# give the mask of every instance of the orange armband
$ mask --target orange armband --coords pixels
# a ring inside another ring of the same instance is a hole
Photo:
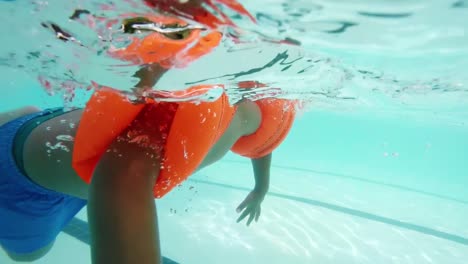
[[[81,119],[76,136],[72,161],[72,165],[77,173],[85,182],[90,183],[92,178],[93,172],[101,157],[115,139],[128,129],[137,116],[143,113],[148,106],[156,106],[150,113],[153,116],[145,117],[146,124],[154,118],[154,126],[164,128],[154,133],[168,133],[162,145],[161,169],[153,190],[155,198],[160,198],[183,181],[195,171],[213,146],[228,127],[235,113],[235,107],[229,104],[228,97],[224,94],[214,102],[201,102],[197,104],[190,102],[169,103],[165,102],[149,102],[145,104],[134,105],[118,91],[110,88],[104,88],[94,93],[88,102]],[[189,91],[200,89],[205,91],[206,87],[200,86],[189,89]],[[143,135],[148,132],[142,131]]]
[[[291,100],[270,98],[255,101],[261,110],[262,120],[260,125],[256,132],[252,134],[243,137],[238,140],[231,149],[235,153],[250,158],[260,158],[273,152],[274,149],[277,148],[286,137],[291,128],[295,118],[296,112],[296,105],[297,101]]]

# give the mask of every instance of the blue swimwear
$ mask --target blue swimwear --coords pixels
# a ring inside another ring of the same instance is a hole
[[[46,189],[31,181],[24,172],[22,164],[22,151],[25,140],[34,127],[43,122],[62,113],[60,110],[46,110],[44,111],[23,116],[0,126],[0,244],[4,249],[17,254],[30,253],[46,246],[51,243],[70,220],[86,205],[86,201],[81,199]]]

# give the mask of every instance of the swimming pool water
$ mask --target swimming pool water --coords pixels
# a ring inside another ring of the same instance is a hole
[[[163,255],[181,263],[378,263],[466,263],[468,259],[468,168],[467,83],[464,69],[468,66],[468,39],[465,20],[468,4],[464,1],[328,1],[242,1],[259,19],[262,32],[296,39],[302,42],[302,48],[311,54],[318,52],[346,68],[357,77],[343,82],[342,90],[353,93],[359,100],[348,104],[338,98],[316,98],[327,102],[315,106],[312,100],[307,112],[301,114],[285,142],[274,154],[270,192],[263,204],[260,220],[249,227],[235,223],[237,216],[235,209],[254,184],[249,161],[233,155],[193,176],[181,187],[157,203]],[[48,96],[33,77],[20,69],[3,66],[2,70],[0,111],[34,103],[43,107],[63,104],[61,96]],[[75,220],[58,238],[54,249],[38,263],[90,263],[85,227],[79,220],[86,221],[86,213],[82,210]],[[20,3],[0,2],[2,12]],[[0,263],[13,263],[1,251]]]

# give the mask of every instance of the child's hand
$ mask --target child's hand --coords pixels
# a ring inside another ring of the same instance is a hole
[[[249,214],[249,218],[247,222],[248,227],[253,220],[254,218],[256,222],[257,222],[260,216],[261,210],[261,204],[266,194],[266,192],[264,192],[253,190],[248,195],[241,204],[236,208],[237,213],[243,212],[237,220],[238,223],[244,219]]]

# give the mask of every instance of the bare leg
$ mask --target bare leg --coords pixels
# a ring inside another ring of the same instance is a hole
[[[31,262],[36,260],[40,258],[49,252],[55,242],[53,242],[48,245],[33,252],[25,254],[19,254],[7,251],[8,250],[4,249],[5,251],[11,259],[17,262]],[[36,107],[32,106],[27,106],[21,108],[6,112],[0,114],[0,126],[10,121],[25,115],[33,113],[40,111],[40,109]]]
[[[36,112],[40,111],[40,109],[36,107],[32,106],[27,106],[25,107],[6,112],[2,113],[0,113],[0,126],[10,121],[25,115]]]

